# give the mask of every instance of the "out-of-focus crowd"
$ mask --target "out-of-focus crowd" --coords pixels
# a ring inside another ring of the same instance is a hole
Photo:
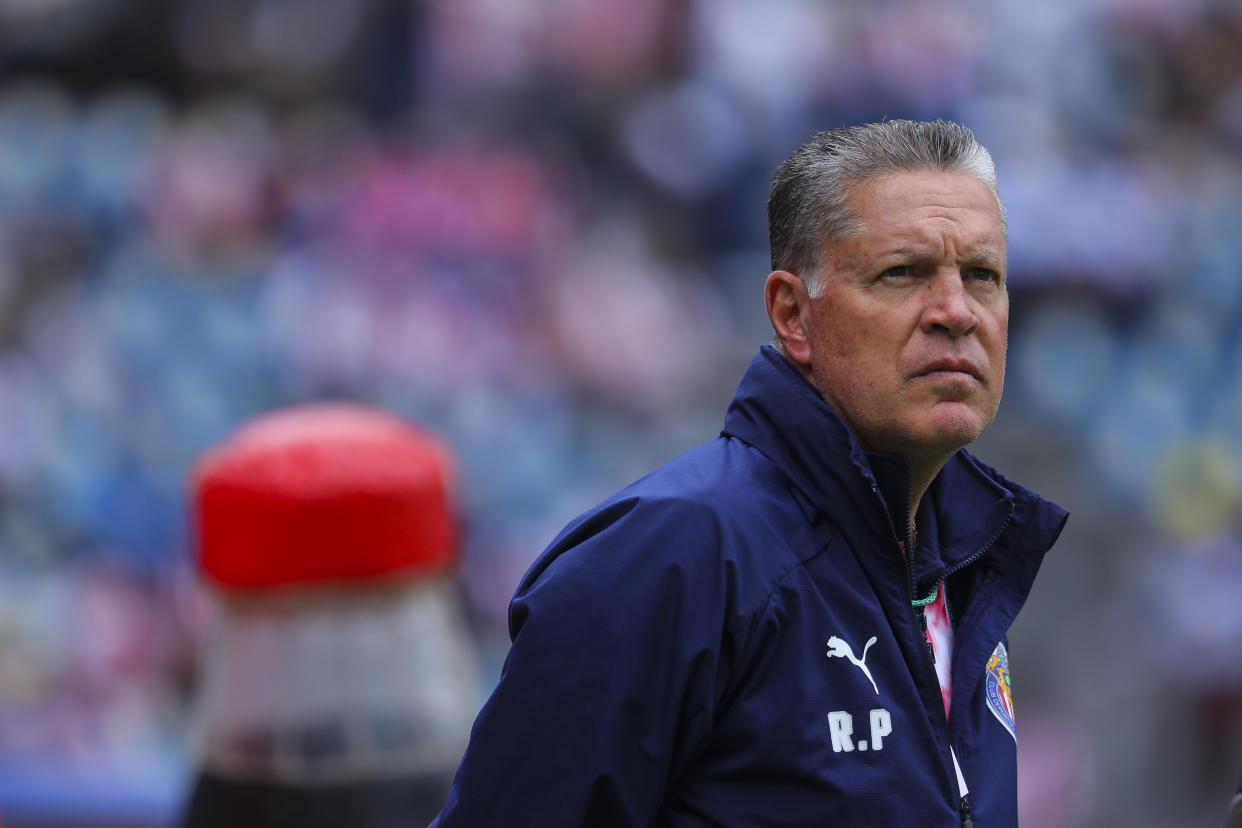
[[[354,0],[65,0],[53,4],[0,0],[0,811],[8,821],[87,815],[159,824],[175,810],[185,779],[185,713],[195,685],[194,650],[210,607],[195,582],[186,491],[194,457],[250,416],[277,406],[332,397],[368,401],[438,429],[459,453],[466,544],[459,580],[476,622],[486,687],[504,654],[506,602],[521,573],[563,522],[607,493],[718,431],[726,401],[752,352],[770,337],[760,297],[768,267],[764,205],[771,169],[817,129],[893,117],[947,117],[970,125],[994,154],[1010,226],[1011,351],[1005,404],[976,453],[1071,509],[1072,518],[1012,636],[1024,820],[1038,826],[1173,826],[1217,819],[1242,768],[1242,164],[1242,6],[1210,0],[755,2],[743,0]]]

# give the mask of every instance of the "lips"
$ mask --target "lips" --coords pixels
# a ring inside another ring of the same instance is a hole
[[[930,362],[922,366],[913,376],[922,377],[940,373],[952,373],[967,374],[982,384],[985,383],[983,371],[972,360],[956,358],[946,358]]]

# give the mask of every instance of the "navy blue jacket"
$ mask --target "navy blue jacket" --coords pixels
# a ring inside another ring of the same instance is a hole
[[[892,527],[905,527],[911,487],[905,462],[889,455],[868,455],[818,393],[777,353],[766,345],[751,364],[731,405],[720,437],[662,466],[570,524],[528,571],[509,609],[512,646],[496,689],[481,712],[444,809],[434,824],[437,828],[607,826],[766,826],[959,826],[963,809],[953,756],[960,762],[975,826],[1016,826],[1016,754],[1004,637],[1067,513],[1010,482],[962,450],[954,456],[931,486],[919,510],[920,548],[916,561],[907,556]],[[946,719],[933,661],[912,599],[945,578],[955,635],[951,721]]]

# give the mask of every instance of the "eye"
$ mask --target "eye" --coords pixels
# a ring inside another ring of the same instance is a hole
[[[1000,283],[1000,276],[998,272],[988,268],[977,267],[968,269],[965,274],[967,277],[978,281]]]
[[[890,278],[897,279],[908,278],[916,275],[914,267],[909,265],[900,265],[886,269],[880,274],[882,278]]]

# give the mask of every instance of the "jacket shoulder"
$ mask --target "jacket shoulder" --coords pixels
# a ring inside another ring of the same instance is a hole
[[[721,437],[699,446],[646,475],[570,523],[531,567],[518,590],[519,596],[547,578],[569,578],[580,588],[608,588],[620,584],[666,588],[680,584],[698,600],[724,599],[737,624],[761,607],[785,575],[817,552],[823,542],[812,529],[786,475],[762,453],[738,439]]]
[[[1068,511],[1058,504],[1011,480],[992,466],[967,451],[962,449],[955,458],[965,467],[987,478],[1007,492],[1014,499],[1015,511],[1013,518],[1014,535],[1020,538],[1023,545],[1046,550],[1054,544],[1064,527],[1069,515]]]

